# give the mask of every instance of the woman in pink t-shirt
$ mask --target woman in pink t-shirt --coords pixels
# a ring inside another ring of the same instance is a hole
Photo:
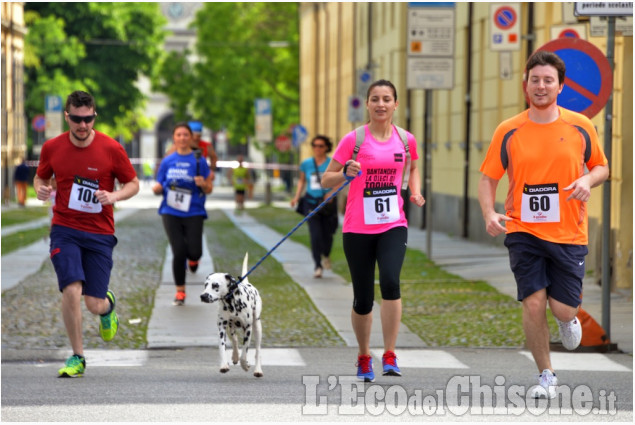
[[[392,123],[393,114],[398,105],[396,89],[392,83],[386,80],[378,80],[371,85],[368,91],[366,105],[370,120],[364,127],[364,139],[354,160],[353,155],[356,144],[356,131],[350,132],[339,143],[322,181],[325,187],[334,187],[347,180],[351,180],[343,226],[343,246],[351,274],[354,294],[352,324],[359,345],[357,377],[371,383],[374,377],[370,352],[370,336],[374,295],[375,266],[376,262],[379,270],[382,299],[380,308],[384,342],[383,375],[401,376],[394,353],[402,311],[399,282],[400,273],[406,251],[407,227],[401,192],[404,167],[410,167],[408,182],[411,194],[410,201],[420,207],[425,203],[420,187],[420,178],[416,163],[418,159],[416,141],[412,134],[406,133],[409,150],[409,157],[397,129]]]

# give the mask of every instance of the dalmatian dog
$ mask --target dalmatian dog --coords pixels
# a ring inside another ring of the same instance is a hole
[[[200,296],[202,302],[209,303],[220,301],[218,315],[220,372],[225,373],[229,371],[229,364],[226,358],[226,339],[228,332],[231,338],[233,351],[232,356],[233,363],[237,364],[239,360],[242,368],[247,372],[250,366],[247,359],[247,354],[253,332],[256,350],[254,376],[259,377],[263,376],[261,365],[261,355],[260,351],[262,332],[260,317],[262,308],[262,302],[258,290],[245,279],[237,284],[237,279],[226,273],[212,273],[206,278],[204,291]],[[242,328],[243,334],[243,345],[242,352],[239,358],[237,330]],[[242,276],[247,273],[248,253],[246,253],[243,263]]]

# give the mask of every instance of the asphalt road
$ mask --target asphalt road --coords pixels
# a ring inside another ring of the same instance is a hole
[[[562,397],[556,401],[534,401],[525,397],[529,387],[537,382],[531,378],[535,367],[525,351],[513,349],[424,349],[400,350],[402,377],[377,377],[374,383],[361,384],[354,379],[356,350],[352,348],[265,349],[263,356],[264,378],[257,378],[235,365],[225,374],[219,373],[217,348],[201,348],[91,352],[87,357],[92,360],[83,378],[56,378],[56,372],[65,353],[31,351],[2,353],[2,421],[89,422],[115,421],[152,422],[233,422],[244,421],[267,422],[300,421],[492,421],[531,420],[603,422],[633,420],[632,356],[626,354],[554,353]],[[381,369],[375,354],[375,371]]]

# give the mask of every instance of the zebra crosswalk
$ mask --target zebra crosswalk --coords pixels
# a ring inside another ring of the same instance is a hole
[[[400,368],[439,369],[466,369],[477,370],[483,367],[483,362],[478,360],[481,356],[467,355],[463,358],[461,349],[452,349],[452,352],[441,349],[402,349],[397,351],[398,361]],[[632,372],[632,369],[612,359],[610,355],[598,353],[552,352],[551,357],[554,369],[558,370],[600,372]],[[149,360],[149,350],[86,350],[85,355],[90,361],[90,367],[143,367]],[[312,353],[315,349],[292,348],[262,348],[261,353],[263,366],[298,367],[305,367],[311,364]],[[511,352],[504,350],[507,356],[518,356],[518,360],[534,362],[530,352],[522,350]],[[380,363],[383,351],[380,349],[372,349],[372,356]],[[248,358],[251,364],[255,363],[255,350],[252,346],[248,353]],[[70,355],[70,351],[62,349],[59,353],[60,358],[64,358]],[[216,348],[212,346],[211,353],[215,354]],[[483,355],[488,356],[492,355],[484,351]]]

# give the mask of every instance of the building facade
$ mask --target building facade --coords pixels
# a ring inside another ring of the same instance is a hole
[[[521,88],[525,61],[531,53],[554,38],[554,28],[570,25],[586,29],[586,39],[603,52],[607,52],[607,36],[591,34],[591,19],[574,17],[572,3],[519,3],[519,49],[502,54],[491,49],[490,40],[492,30],[490,2],[454,3],[453,88],[429,90],[407,88],[408,3],[339,3],[300,3],[300,49],[301,123],[308,129],[309,137],[301,149],[301,157],[310,156],[309,139],[320,132],[338,140],[366,120],[348,121],[351,96],[359,95],[360,77],[365,70],[375,80],[382,78],[392,81],[397,89],[400,103],[395,114],[394,123],[408,129],[418,139],[421,175],[429,174],[430,193],[425,194],[431,207],[431,230],[502,245],[502,237],[492,239],[486,234],[477,195],[480,168],[496,125],[527,108]],[[613,111],[611,125],[611,195],[610,206],[612,287],[632,289],[632,222],[633,189],[632,184],[633,49],[631,20],[630,35],[618,32],[614,39]],[[586,269],[599,279],[601,262],[603,186],[593,190],[589,208],[589,252]],[[604,109],[592,118],[602,143],[606,130]],[[410,225],[423,228],[426,221],[422,210],[409,213]],[[507,179],[502,179],[497,192],[497,209],[502,212],[507,186]],[[423,163],[426,155],[430,158],[428,171]],[[504,77],[501,72],[503,65],[509,66]]]
[[[1,75],[2,82],[1,91],[2,112],[1,123],[1,142],[2,196],[3,202],[8,202],[13,196],[14,191],[13,178],[13,170],[27,154],[26,133],[26,126],[24,110],[24,39],[26,32],[26,28],[24,20],[24,2],[2,2],[1,7],[1,62],[2,66]]]
[[[165,150],[171,144],[172,130],[174,123],[174,114],[169,105],[168,99],[166,95],[152,91],[150,82],[148,78],[144,77],[139,80],[138,85],[148,98],[145,113],[153,122],[153,127],[142,129],[139,133],[139,154],[142,160],[154,160],[163,157]],[[196,40],[196,31],[188,27],[194,18],[197,10],[201,8],[202,3],[186,2],[167,2],[161,4],[161,10],[168,22],[164,29],[168,32],[164,46],[165,51],[172,51],[183,52],[187,50],[193,51]],[[205,128],[203,139],[207,137],[209,133]]]

